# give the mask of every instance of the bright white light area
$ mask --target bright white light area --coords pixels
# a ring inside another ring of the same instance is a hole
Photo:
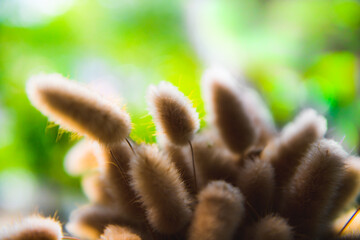
[[[28,211],[35,206],[36,192],[37,184],[33,176],[30,172],[23,170],[6,170],[0,173],[0,208],[2,208],[9,212],[18,210],[21,211]]]
[[[0,0],[0,20],[7,24],[26,27],[36,25],[43,24],[49,21],[54,17],[58,16],[64,13],[71,8],[75,0]]]

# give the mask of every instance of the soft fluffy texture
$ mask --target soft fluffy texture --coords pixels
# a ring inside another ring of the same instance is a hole
[[[0,229],[0,239],[3,240],[61,240],[62,236],[62,230],[61,226],[59,222],[51,218],[46,218],[36,215],[34,215],[23,219],[8,226],[2,226]]]
[[[198,184],[201,188],[208,184],[210,181],[217,180],[224,180],[230,183],[235,185],[237,181],[237,177],[239,173],[238,169],[236,165],[236,160],[232,154],[226,149],[220,149],[216,148],[213,142],[213,139],[209,139],[206,135],[199,135],[193,140],[193,145],[196,170],[198,174]]]
[[[114,200],[105,184],[104,180],[99,172],[94,172],[92,173],[87,175],[82,178],[82,188],[85,194],[90,201],[94,203],[105,204],[111,204],[115,201]]]
[[[291,227],[288,224],[286,220],[278,216],[268,215],[256,223],[252,228],[251,235],[251,239],[254,240],[290,240],[294,239]]]
[[[42,74],[31,77],[27,84],[27,90],[28,96],[33,105],[39,109],[43,113],[56,123],[60,124],[62,127],[106,144],[112,144],[124,139],[129,135],[131,128],[130,116],[118,106],[106,100],[99,95],[78,83],[69,80],[58,74]]]
[[[360,188],[360,158],[352,156],[345,160],[345,172],[340,183],[340,185],[335,197],[332,207],[330,211],[329,218],[334,219],[339,216],[342,211],[352,203],[355,203],[356,197],[358,195]]]
[[[199,119],[198,114],[192,106],[191,102],[178,89],[168,82],[161,82],[157,87],[153,86],[149,87],[147,98],[150,112],[153,117],[156,126],[159,132],[167,137],[173,144],[183,145],[187,144],[192,138],[194,134],[199,128]]]
[[[230,150],[237,153],[242,153],[256,141],[256,129],[253,123],[252,115],[249,113],[244,105],[244,101],[242,98],[242,94],[236,84],[234,79],[228,74],[216,69],[205,72],[203,79],[203,83],[205,91],[206,101],[210,108],[209,109],[211,120],[218,129],[219,133]]]
[[[130,160],[135,157],[128,144],[124,141],[118,143],[110,148],[105,146],[102,147],[98,154],[101,176],[105,185],[108,189],[114,200],[114,206],[126,216],[130,220],[136,222],[143,222],[145,214],[144,210],[138,200],[135,192],[130,185],[130,177],[129,173],[130,165]]]
[[[89,204],[91,205],[86,205],[72,212],[70,218],[69,222],[66,226],[66,230],[70,233],[82,239],[87,239],[94,240],[98,239],[105,229],[106,226],[110,224],[116,224],[126,226],[128,225],[128,222],[123,219],[119,212],[110,207],[99,205]]]
[[[289,224],[294,227],[294,231],[315,240],[318,236],[320,230],[325,230],[320,227],[328,221],[326,213],[330,208],[344,172],[344,160],[347,156],[346,152],[335,142],[331,140],[327,140],[323,139],[314,143],[304,157],[301,164],[297,169],[295,174],[284,191],[284,195],[282,211],[282,215],[289,220]]]
[[[81,140],[71,148],[71,149],[67,154],[65,158],[64,165],[66,172],[71,175],[76,176],[84,174],[93,170],[98,167],[98,162],[96,158],[96,149],[99,145],[87,140]]]
[[[255,215],[259,216],[263,216],[272,210],[271,208],[273,201],[274,190],[275,190],[274,172],[273,168],[270,163],[257,158],[253,160],[247,160],[244,166],[240,171],[238,175],[238,179],[237,186],[240,188],[246,199],[246,200],[251,207],[251,209],[248,209],[248,214],[255,210],[256,210]]]
[[[108,226],[107,226],[102,236],[101,235],[101,240],[141,240],[140,236],[135,233],[134,232],[134,231],[127,227],[118,226],[114,225],[110,225]]]
[[[172,234],[179,231],[190,221],[191,215],[190,203],[191,199],[180,179],[180,175],[173,163],[172,163],[160,153],[155,145],[149,146],[145,146],[140,147],[136,158],[131,163],[131,170],[132,184],[134,189],[137,193],[146,209],[147,218],[150,224],[159,232],[167,234]]]
[[[189,240],[231,240],[234,236],[236,230],[243,220],[244,214],[244,200],[242,195],[238,188],[236,188],[229,184],[223,181],[213,181],[207,185],[207,187],[202,190],[198,196],[198,203],[195,210],[194,215],[189,231]]]
[[[266,146],[261,155],[261,157],[264,161],[268,161],[273,165],[275,173],[276,193],[277,203],[282,197],[282,190],[284,186],[290,179],[293,175],[301,161],[301,158],[315,141],[323,137],[327,128],[326,120],[312,109],[308,109],[301,112],[297,118],[292,122],[285,126],[281,133],[281,135],[268,144]]]

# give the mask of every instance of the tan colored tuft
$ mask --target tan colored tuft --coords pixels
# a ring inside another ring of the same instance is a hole
[[[237,153],[242,153],[256,141],[256,131],[252,117],[252,116],[244,105],[242,94],[232,77],[226,73],[216,70],[208,70],[203,77],[204,90],[206,88],[205,95],[207,102],[210,107],[209,111],[211,120],[216,126],[219,132],[219,133],[230,150]]]
[[[102,236],[101,235],[101,240],[141,240],[140,236],[135,233],[134,231],[127,227],[112,225],[108,225],[110,226],[107,226]]]
[[[59,222],[51,218],[45,218],[40,216],[34,215],[36,216],[31,216],[23,219],[8,226],[0,226],[0,239],[3,240],[61,240],[63,235],[62,234],[62,228]]]
[[[196,194],[195,186],[194,181],[194,177],[192,168],[191,157],[191,153],[188,148],[189,147],[179,147],[171,144],[167,144],[164,148],[164,152],[166,153],[169,158],[171,162],[173,162],[176,167],[176,168],[180,174],[181,180],[184,182],[185,186],[189,193],[194,194]]]
[[[286,183],[290,180],[299,164],[302,157],[310,147],[312,143],[324,136],[327,127],[326,120],[311,109],[302,111],[294,121],[294,122],[288,124],[282,131],[280,136],[266,146],[261,155],[261,160],[270,161],[274,168],[275,172],[275,181],[277,189],[276,194],[278,201],[282,195],[281,190]]]
[[[198,204],[195,209],[194,216],[189,231],[189,240],[229,240],[233,239],[236,230],[243,220],[244,214],[245,213],[243,204],[244,200],[242,195],[239,189],[223,181],[213,181],[203,189],[198,196]]]
[[[199,176],[198,181],[198,185],[201,187],[207,185],[210,181],[217,180],[223,180],[230,183],[234,185],[237,183],[238,169],[235,158],[227,149],[221,148],[214,144],[212,139],[208,139],[206,135],[199,135],[194,138],[193,144],[195,163],[196,169]]]
[[[184,184],[180,179],[180,175],[171,161],[163,156],[155,146],[144,146],[139,149],[137,157],[134,161],[131,162],[131,172],[133,187],[136,191],[146,209],[147,218],[150,224],[158,231],[165,234],[172,234],[181,230],[190,220],[191,216],[190,203],[190,199],[189,195],[186,191]]]
[[[179,145],[185,145],[191,140],[194,134],[199,128],[199,123],[198,114],[192,106],[191,102],[175,87],[171,84],[167,82],[161,82],[157,87],[153,86],[150,86],[147,97],[149,105],[150,112],[160,133],[165,135],[172,143]]]
[[[134,154],[127,143],[125,141],[117,143],[110,148],[103,146],[99,152],[99,157],[100,171],[105,185],[108,188],[110,193],[113,197],[115,206],[130,220],[137,222],[144,221],[144,211],[141,205],[137,200],[137,197],[135,192],[130,185],[130,177],[129,173],[130,165],[130,161]]]
[[[289,183],[288,187],[285,189],[283,202],[282,215],[289,220],[289,224],[294,227],[294,231],[299,234],[306,236],[312,239],[316,239],[319,230],[323,229],[322,225],[329,221],[327,214],[337,191],[344,172],[344,160],[347,156],[346,152],[342,149],[340,145],[331,140],[324,139],[314,143],[304,157],[300,166],[298,167],[294,176]]]
[[[339,188],[336,194],[333,205],[330,212],[329,217],[332,219],[336,218],[342,211],[352,203],[355,203],[355,201],[360,189],[360,158],[352,156],[345,160],[345,172],[340,184]]]
[[[118,106],[101,97],[87,88],[73,81],[67,79],[58,74],[42,74],[33,77],[28,81],[27,88],[28,96],[34,106],[36,107],[53,121],[59,124],[68,130],[73,131],[99,141],[106,144],[112,144],[124,139],[129,135],[131,128],[130,116]]]
[[[71,213],[69,222],[66,226],[67,231],[73,235],[78,237],[82,239],[88,239],[93,240],[98,239],[105,229],[106,226],[110,224],[115,224],[127,226],[127,222],[123,219],[117,211],[110,207],[99,205],[86,205],[77,209]]]
[[[101,173],[95,172],[94,172],[83,177],[82,182],[82,188],[85,194],[92,203],[106,204],[110,204],[114,203],[114,199],[113,198],[111,194],[110,196],[109,190],[104,182],[104,180],[100,174]]]
[[[294,239],[291,228],[286,221],[286,220],[278,216],[275,216],[269,215],[263,218],[253,226],[251,234],[253,240],[290,240]]]
[[[271,114],[269,110],[260,95],[253,89],[249,87],[242,86],[241,90],[243,95],[244,106],[247,110],[247,112],[251,115],[254,122],[254,126],[258,129],[257,137],[256,146],[263,146],[271,139],[275,136],[276,130],[274,122]]]
[[[244,167],[240,171],[238,175],[238,185],[241,191],[244,195],[248,203],[251,205],[252,209],[248,209],[248,213],[250,213],[256,209],[256,214],[262,216],[267,213],[271,211],[271,205],[273,201],[274,190],[275,190],[274,172],[273,168],[270,163],[257,158],[255,159],[246,161]]]
[[[65,158],[64,166],[67,173],[74,176],[81,175],[88,172],[98,168],[98,162],[96,158],[96,154],[93,148],[97,148],[96,144],[93,143],[88,140],[82,140],[73,146],[67,154]]]

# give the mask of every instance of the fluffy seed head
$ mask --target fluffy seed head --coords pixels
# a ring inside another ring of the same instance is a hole
[[[275,173],[275,181],[278,188],[282,188],[284,184],[286,184],[293,175],[300,162],[301,158],[307,151],[311,145],[313,143],[324,136],[327,126],[326,120],[311,109],[302,111],[297,118],[283,129],[280,136],[266,146],[262,153],[261,157],[263,160],[270,161],[274,167]]]
[[[100,205],[85,205],[71,213],[69,222],[66,226],[67,231],[73,235],[83,239],[98,239],[104,230],[107,225],[112,224],[127,225],[125,220],[121,217],[119,213],[112,208]]]
[[[1,227],[0,232],[0,239],[3,240],[61,240],[62,236],[62,230],[61,226],[59,222],[53,219],[49,218],[44,218],[40,216],[32,216],[24,219],[9,226]]]
[[[190,220],[191,215],[191,211],[189,206],[190,202],[190,198],[183,183],[180,179],[180,176],[173,163],[162,155],[155,146],[142,146],[138,152],[137,158],[131,162],[131,172],[133,187],[138,194],[146,209],[147,218],[150,224],[157,230],[162,233],[169,234],[175,233],[182,229]]]
[[[220,239],[227,240],[233,239],[236,229],[242,222],[244,215],[244,204],[243,206],[244,199],[239,189],[223,181],[213,181],[202,190],[198,196],[198,203],[195,210],[194,215],[189,232],[189,240],[196,240],[200,239],[211,240],[216,240]]]
[[[168,82],[161,82],[157,87],[153,86],[150,86],[147,97],[149,105],[150,112],[160,133],[164,134],[173,144],[183,145],[187,144],[192,138],[194,134],[199,128],[199,123],[198,114],[192,106],[190,101],[178,89]]]
[[[274,170],[270,163],[257,158],[253,160],[247,160],[243,167],[238,175],[238,182],[237,184],[244,195],[248,202],[256,211],[257,215],[263,215],[269,211],[273,200],[274,191],[275,189]],[[247,213],[253,213],[250,209]]]
[[[140,236],[139,236],[133,232],[130,228],[126,227],[118,226],[114,225],[110,225],[108,226],[107,226],[102,236],[101,235],[101,240],[141,240]]]
[[[81,140],[81,141],[71,148],[71,149],[67,154],[65,158],[64,166],[67,173],[74,176],[81,175],[92,170],[96,169],[98,166],[98,162],[96,158],[96,152],[95,152],[98,147],[97,145],[88,140]]]
[[[252,229],[251,234],[252,235],[254,240],[292,240],[293,238],[292,230],[291,228],[286,221],[286,220],[278,216],[274,216],[268,215],[255,224]]]
[[[348,156],[339,144],[331,140],[324,139],[314,143],[304,157],[301,164],[297,169],[294,176],[285,190],[284,195],[282,213],[284,217],[289,219],[289,224],[294,227],[294,231],[305,236],[312,238],[316,238],[319,230],[324,230],[320,227],[328,221],[328,213],[344,172],[344,159]]]
[[[73,81],[67,79],[58,74],[42,74],[33,77],[28,81],[27,88],[28,97],[34,106],[56,123],[57,123],[68,130],[73,131],[99,141],[106,144],[112,144],[122,140],[129,135],[131,127],[130,118],[128,114],[115,105],[101,97],[87,88]]]
[[[217,70],[208,70],[203,77],[203,83],[205,91],[205,97],[210,108],[209,111],[212,123],[214,123],[227,146],[234,152],[242,154],[249,146],[255,142],[256,138],[256,129],[253,122],[252,116],[244,105],[243,96],[235,82],[235,81],[230,75],[225,72]]]

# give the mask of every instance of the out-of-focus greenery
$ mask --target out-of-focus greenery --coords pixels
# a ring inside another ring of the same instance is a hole
[[[23,169],[40,185],[53,186],[59,196],[71,195],[79,189],[78,179],[71,178],[64,173],[62,165],[66,150],[75,142],[69,133],[60,134],[57,127],[51,126],[46,118],[31,106],[26,96],[25,87],[26,81],[31,75],[41,72],[57,72],[76,80],[103,87],[107,93],[121,96],[131,114],[134,127],[131,136],[138,141],[153,142],[155,130],[146,110],[145,92],[148,85],[163,80],[171,81],[193,100],[201,116],[205,116],[199,84],[203,69],[213,63],[220,64],[230,69],[236,74],[244,75],[261,93],[271,109],[279,126],[292,119],[300,109],[311,105],[328,117],[331,135],[339,140],[344,134],[347,146],[358,150],[360,122],[360,98],[358,93],[360,40],[360,2],[356,0],[301,0],[294,1],[272,0],[214,0],[192,1],[174,0],[170,1],[160,0],[145,1],[137,0],[1,0],[0,8],[0,172],[0,209],[4,198],[4,184],[12,184],[2,174]]]

